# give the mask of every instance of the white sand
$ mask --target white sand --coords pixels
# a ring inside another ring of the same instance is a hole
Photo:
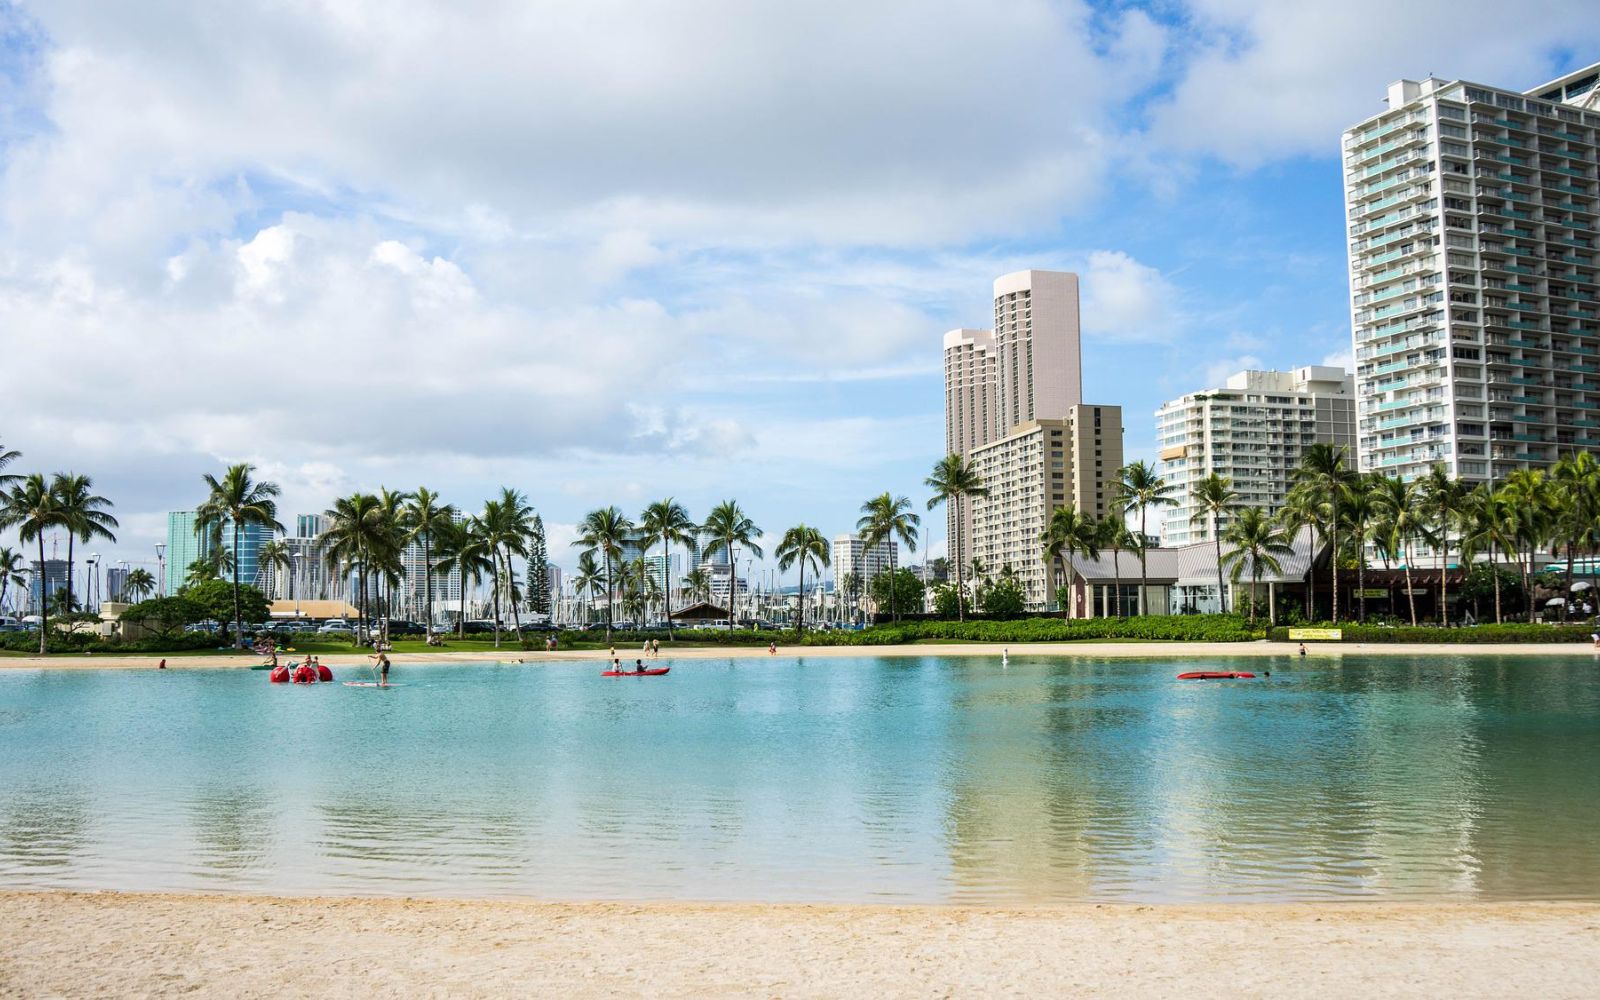
[[[0,996],[399,997],[914,997],[974,996],[1351,997],[1594,997],[1600,984],[1600,906],[1551,904],[1143,907],[1106,905],[1029,909],[581,904],[48,893],[0,893]]]
[[[999,643],[965,643],[871,646],[778,646],[779,656],[816,658],[899,656],[959,656],[999,658],[1003,649],[1012,656],[1167,657],[1171,658],[1293,656],[1299,644],[1261,641],[1238,643],[1128,642]],[[1532,657],[1600,653],[1587,643],[1511,644],[1349,644],[1309,642],[1308,657],[1355,655],[1480,655]],[[507,649],[391,654],[395,664],[499,661],[532,664],[568,661],[610,661],[608,650],[528,652]],[[149,655],[121,656],[33,657],[23,656],[0,657],[0,668],[155,668],[161,657]],[[765,659],[770,656],[764,647],[677,649],[663,642],[660,664],[691,660]],[[242,668],[261,662],[260,657],[221,654],[166,658],[168,668],[235,666]],[[330,666],[369,666],[370,660],[361,652],[316,655]],[[636,646],[618,645],[616,655],[629,665],[642,654]]]

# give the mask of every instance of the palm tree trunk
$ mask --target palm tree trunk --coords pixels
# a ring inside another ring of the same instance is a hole
[[[1358,538],[1358,598],[1359,604],[1358,621],[1364,623],[1366,616],[1366,599],[1364,581],[1365,560],[1364,555],[1364,543]]]
[[[432,595],[432,580],[434,572],[433,565],[431,561],[431,538],[428,532],[423,532],[424,550],[425,592],[425,608],[423,614],[423,622],[425,629],[425,641],[431,637]]]
[[[492,589],[493,597],[493,623],[494,645],[496,649],[500,648],[500,575],[499,554],[497,550],[491,550]]]
[[[1418,625],[1415,606],[1415,598],[1410,565],[1408,544],[1402,543],[1402,555],[1411,623],[1414,628]]]
[[[609,550],[604,554],[605,574],[605,580],[607,600],[606,633],[606,643],[610,645],[612,634],[612,625],[614,617],[614,609],[613,604],[614,596],[612,584],[611,559]]]
[[[1077,609],[1074,590],[1075,584],[1075,562],[1071,551],[1069,548],[1066,559],[1067,569],[1068,615],[1069,619],[1075,619]]]
[[[663,538],[663,598],[666,623],[670,641],[675,642],[675,633],[672,627],[671,614],[671,591],[672,587],[670,577],[670,540],[664,533]]]
[[[236,647],[243,645],[242,626],[242,616],[240,598],[239,566],[240,562],[239,539],[239,522],[237,514],[233,521],[232,531],[233,535],[233,551],[234,555],[232,572],[233,584],[233,601],[235,612],[235,622],[234,643]]]
[[[962,516],[963,509],[962,504],[963,496],[959,494],[954,498],[956,515],[955,520],[956,529],[953,540],[957,588],[958,622],[964,622],[964,590],[962,578],[961,548]]]
[[[797,624],[796,628],[797,636],[803,635],[805,604],[805,579],[804,574],[805,558],[802,554],[799,570],[799,600]]]
[[[508,597],[512,613],[514,632],[520,647],[523,639],[520,629],[520,615],[515,594],[514,573],[509,549],[507,549],[505,558],[506,572],[507,577],[510,582],[508,589]]]
[[[1147,545],[1146,514],[1146,508],[1141,505],[1141,532],[1139,552],[1141,583],[1139,598],[1139,610],[1140,616],[1148,616],[1150,612],[1148,605],[1148,593],[1146,553]]]
[[[1527,551],[1527,560],[1523,561],[1521,551],[1518,552],[1518,560],[1523,580],[1527,622],[1531,624],[1533,620],[1534,609],[1533,605],[1534,600],[1531,582],[1531,565],[1533,561],[1534,544],[1530,538]]]
[[[1260,565],[1259,561],[1253,561],[1252,586],[1251,596],[1252,608],[1252,614],[1251,619],[1252,625],[1254,620],[1254,607],[1259,603],[1258,598],[1260,574]],[[1273,624],[1269,619],[1269,626]]]
[[[1441,521],[1441,557],[1440,580],[1439,619],[1441,627],[1447,626],[1447,583],[1448,549],[1447,527],[1442,516]]]
[[[1502,624],[1501,599],[1501,591],[1500,582],[1492,539],[1489,555],[1489,564],[1493,581],[1494,591],[1496,624]]]
[[[48,590],[47,585],[48,579],[47,566],[45,560],[44,537],[45,532],[41,530],[37,535],[39,556],[41,605],[40,610],[41,619],[39,653],[42,656],[47,654],[47,638],[49,629],[48,614]]]
[[[458,639],[464,640],[464,629],[467,587],[467,574],[465,562],[458,560],[458,568],[461,578],[459,597],[458,628]]]
[[[1339,616],[1339,594],[1337,528],[1338,513],[1336,504],[1330,504],[1330,576],[1332,589],[1331,604],[1331,619],[1334,624],[1338,624]]]
[[[1311,566],[1306,578],[1307,582],[1306,621],[1311,622],[1317,621],[1315,605],[1315,582],[1314,557]],[[1320,531],[1313,526],[1313,534],[1314,542],[1320,540]],[[1252,602],[1255,598],[1254,592],[1252,593]]]
[[[74,534],[69,529],[68,534],[68,552],[66,582],[66,593],[65,614],[71,614],[73,610]],[[41,562],[41,572],[46,568]]]
[[[1120,547],[1113,547],[1114,594],[1113,596],[1114,614],[1119,619],[1123,618],[1120,589],[1121,582],[1120,575]]]
[[[1219,590],[1219,607],[1222,614],[1227,614],[1226,590],[1224,580],[1219,528],[1219,517],[1213,512],[1212,523],[1216,556],[1217,575]]]

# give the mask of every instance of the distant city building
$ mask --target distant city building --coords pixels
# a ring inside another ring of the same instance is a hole
[[[563,574],[561,568],[553,563],[546,563],[546,577],[548,589],[553,599],[562,594],[563,582]]]
[[[648,573],[663,593],[680,585],[682,574],[682,563],[680,554],[674,553],[669,558],[660,553],[643,556]]]
[[[200,536],[196,531],[198,520],[196,511],[169,512],[165,558],[166,594],[173,595],[186,584],[189,566],[210,553],[210,538]]]
[[[271,588],[273,575],[272,568],[260,564],[259,555],[261,547],[276,538],[277,532],[272,526],[247,523],[240,526],[236,539],[233,522],[229,520],[222,525],[222,538],[224,549],[233,554],[238,580],[244,584],[250,584],[265,590]],[[231,574],[224,574],[226,578],[232,579]]]
[[[881,541],[869,549],[858,535],[847,533],[837,535],[832,542],[831,556],[835,593],[844,593],[844,579],[853,573],[860,577],[863,597],[870,593],[871,581],[881,573],[888,572],[892,566],[898,566],[898,543],[891,540]]]
[[[332,599],[339,595],[330,594],[328,570],[324,564],[324,550],[321,538],[296,536],[284,540],[290,554],[290,567],[288,573],[280,573],[275,576],[272,597],[281,600],[296,599],[305,601]]]
[[[1070,507],[1089,517],[1103,517],[1110,509],[1112,487],[1123,464],[1121,408],[1116,406],[1079,404],[1069,408],[1064,418],[1032,420],[1012,429],[1009,434],[974,451],[971,459],[989,494],[972,502],[971,549],[962,555],[969,565],[973,558],[981,560],[988,575],[995,579],[1009,565],[1025,590],[1029,610],[1049,610],[1055,606],[1056,569],[1045,564],[1042,537],[1051,514],[1058,507]]]
[[[129,570],[119,566],[106,569],[106,600],[111,601],[122,601],[128,596],[124,594]]]
[[[68,573],[68,560],[51,558],[44,560],[42,572],[39,560],[30,561],[29,586],[30,605],[33,614],[38,614],[46,601],[58,593],[67,589]],[[74,593],[74,602],[82,604],[83,600],[82,594]]]
[[[1344,132],[1343,149],[1361,469],[1415,479],[1436,465],[1469,482],[1498,481],[1515,469],[1548,467],[1563,453],[1600,448],[1600,297],[1595,248],[1600,209],[1595,163],[1600,148],[1599,63],[1525,92],[1459,81],[1401,79],[1388,87],[1387,109]]]
[[[1305,448],[1321,442],[1348,448],[1354,462],[1355,426],[1354,379],[1338,367],[1306,366],[1290,371],[1243,371],[1228,377],[1223,387],[1204,389],[1165,403],[1155,414],[1159,448],[1159,472],[1174,491],[1175,506],[1162,508],[1161,539],[1166,546],[1213,540],[1210,518],[1192,522],[1196,509],[1191,491],[1198,482],[1213,473],[1228,478],[1242,505],[1274,512],[1281,507]],[[1230,518],[1222,517],[1219,528],[1226,530]]]
[[[998,422],[998,371],[994,335],[990,330],[958,329],[944,334],[945,416],[946,423],[945,452],[966,455],[974,448],[995,439]]]
[[[316,514],[301,514],[296,517],[295,537],[305,539],[312,539],[320,537],[326,530],[326,519],[324,515]]]

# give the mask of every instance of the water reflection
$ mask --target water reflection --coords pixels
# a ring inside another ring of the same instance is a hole
[[[90,848],[90,809],[88,797],[78,789],[38,784],[30,784],[0,797],[0,874],[7,879],[16,878],[28,885],[32,878],[70,870]]]

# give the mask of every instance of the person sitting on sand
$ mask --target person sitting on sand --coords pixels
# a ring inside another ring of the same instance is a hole
[[[775,641],[769,641],[769,647],[768,649],[769,655],[776,655],[777,650],[776,648]]]

